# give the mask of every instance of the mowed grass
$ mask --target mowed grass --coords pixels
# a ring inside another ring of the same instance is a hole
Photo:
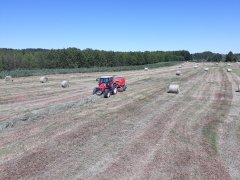
[[[112,72],[119,71],[138,70],[143,69],[146,67],[150,68],[150,69],[162,67],[173,66],[182,63],[181,61],[176,61],[178,62],[172,61],[174,62],[163,62],[152,64],[141,65],[133,66],[128,66],[108,67],[99,67],[83,68],[79,68],[59,69],[44,69],[24,70],[19,70],[5,71],[1,71],[0,73],[0,77],[1,79],[5,78],[5,76],[9,75],[13,77],[18,77],[37,76],[55,74],[60,74],[79,73],[99,72]]]
[[[218,153],[217,144],[217,136],[216,129],[213,127],[209,126],[209,127],[204,128],[202,132],[203,132],[203,135],[206,139],[208,143],[212,150],[213,150],[214,154],[217,154]]]

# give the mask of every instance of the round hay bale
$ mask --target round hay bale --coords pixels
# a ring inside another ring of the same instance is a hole
[[[170,84],[172,85],[169,85],[168,93],[177,93],[178,95],[179,91],[179,85],[175,84]]]
[[[218,65],[218,63],[215,64]]]
[[[204,71],[208,71],[209,69],[210,68],[205,68]]]
[[[44,76],[43,76],[41,77],[40,78],[40,83],[44,83],[48,82],[48,77]]]
[[[64,81],[61,82],[61,86],[62,88],[66,88],[69,87],[69,81],[64,80]]]
[[[146,71],[150,70],[146,67],[143,69]]]
[[[196,65],[193,67],[196,69],[199,67]]]
[[[8,82],[13,81],[12,77],[10,76],[5,76],[5,81]]]
[[[176,74],[178,76],[182,75],[181,74],[181,71],[177,71]]]
[[[238,90],[237,88],[236,92],[240,92],[240,85],[238,85]]]
[[[228,72],[232,72],[232,69],[228,68],[227,71]]]
[[[226,65],[231,66],[231,64],[229,63]]]

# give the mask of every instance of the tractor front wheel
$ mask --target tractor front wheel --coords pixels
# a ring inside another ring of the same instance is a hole
[[[104,98],[109,98],[111,93],[110,92],[109,88],[108,90],[107,88],[104,92]]]

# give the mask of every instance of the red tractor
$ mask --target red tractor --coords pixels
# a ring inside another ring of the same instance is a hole
[[[101,77],[96,79],[96,81],[98,81],[99,86],[93,89],[93,94],[100,95],[104,94],[104,98],[108,98],[111,96],[109,95],[114,95],[118,93],[116,92],[121,92],[126,90],[127,87],[125,83],[125,78],[121,77],[109,76],[101,76]]]

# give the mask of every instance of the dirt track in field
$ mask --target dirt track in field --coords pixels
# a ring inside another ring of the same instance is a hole
[[[16,78],[13,83],[6,83],[0,79],[0,179],[136,179],[238,179],[240,175],[240,93],[235,91],[240,83],[240,66],[232,63],[233,73],[226,73],[226,64],[200,64],[197,70],[193,68],[193,63],[188,63],[181,70],[183,75],[179,77],[175,75],[178,66],[142,71],[113,72],[114,74],[126,77],[128,86],[128,91],[112,96],[108,99],[91,95],[93,89],[96,85],[95,79],[103,73],[70,74],[49,76],[49,82],[45,84],[39,83],[39,77]],[[168,86],[171,82],[178,83],[180,87],[180,93],[176,95],[167,93]],[[70,80],[70,87],[65,89],[60,87],[61,80]],[[209,67],[209,72],[204,72],[204,67]]]

